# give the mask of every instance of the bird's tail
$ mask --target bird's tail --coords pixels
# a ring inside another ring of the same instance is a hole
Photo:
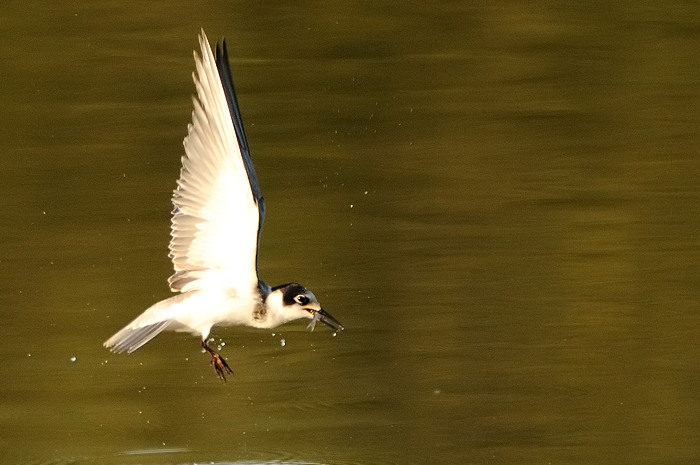
[[[130,353],[136,350],[148,342],[168,327],[171,322],[169,319],[144,326],[134,326],[133,323],[123,328],[106,341],[104,342],[104,346],[117,353],[125,352]]]
[[[157,303],[145,311],[130,323],[104,342],[104,346],[116,353],[130,353],[136,350],[151,340],[163,331],[169,328],[174,329],[178,327],[176,319],[176,309],[181,302],[186,298],[186,294],[180,294]]]

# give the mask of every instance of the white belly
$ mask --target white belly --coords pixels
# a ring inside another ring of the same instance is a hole
[[[236,325],[243,325],[254,326],[253,312],[260,303],[260,299],[250,295],[234,295],[230,293],[218,290],[199,290],[179,295],[155,305],[146,311],[162,312],[177,325],[173,329],[183,331],[188,331],[206,337],[211,327],[215,325],[231,326]],[[163,310],[155,308],[165,303]]]

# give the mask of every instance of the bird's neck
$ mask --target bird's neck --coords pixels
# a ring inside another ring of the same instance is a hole
[[[265,282],[261,280],[258,280],[257,289],[263,302],[265,301],[271,292],[271,287]]]
[[[281,292],[268,292],[263,298],[260,307],[255,310],[254,316],[260,327],[269,328],[273,328],[283,324],[289,321],[289,319],[284,311]]]

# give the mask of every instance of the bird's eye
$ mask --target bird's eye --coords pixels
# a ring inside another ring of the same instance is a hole
[[[307,296],[302,294],[303,295],[297,295],[295,299],[298,304],[303,305],[307,305],[309,302],[310,301],[308,297]]]

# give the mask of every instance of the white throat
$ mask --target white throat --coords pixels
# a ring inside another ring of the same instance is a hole
[[[255,320],[254,325],[261,328],[273,328],[294,320],[305,317],[306,311],[287,306],[283,302],[283,294],[279,289],[268,294],[263,303],[263,309],[258,319]]]

